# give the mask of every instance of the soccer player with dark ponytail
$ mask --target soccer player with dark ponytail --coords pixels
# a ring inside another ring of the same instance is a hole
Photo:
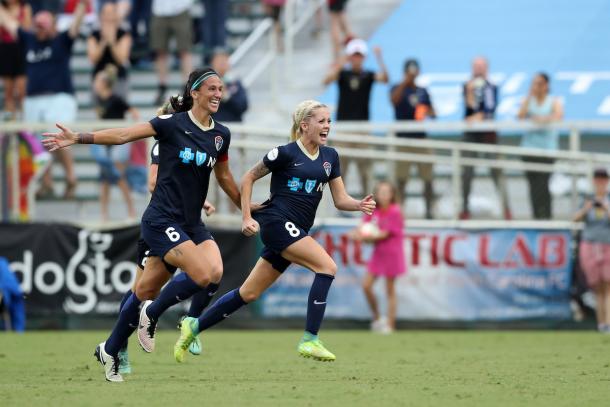
[[[182,96],[170,98],[175,113],[158,116],[150,121],[124,128],[110,129],[87,133],[76,133],[58,123],[59,133],[45,133],[44,145],[51,151],[79,143],[111,145],[122,144],[149,137],[155,137],[159,142],[160,159],[156,186],[141,223],[142,237],[151,251],[135,292],[123,305],[117,322],[109,338],[98,345],[95,355],[103,366],[107,380],[117,382],[124,381],[118,370],[118,351],[137,326],[139,307],[142,301],[154,298],[171,276],[160,263],[183,269],[184,273],[173,279],[150,307],[143,307],[139,322],[146,334],[138,336],[145,350],[152,351],[157,318],[166,309],[180,300],[187,298],[200,291],[215,292],[223,272],[222,259],[217,245],[201,220],[201,212],[207,193],[210,175],[213,170],[220,186],[236,205],[240,207],[240,193],[228,166],[229,129],[212,119],[212,114],[217,111],[222,96],[223,84],[216,72],[209,68],[192,71]]]

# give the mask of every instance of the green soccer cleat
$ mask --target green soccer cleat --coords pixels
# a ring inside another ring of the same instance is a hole
[[[129,360],[128,353],[127,349],[123,350],[120,350],[118,354],[119,364],[119,373],[122,374],[131,374],[132,372],[131,366]]]
[[[202,351],[202,345],[199,336],[195,336],[195,338],[193,341],[189,346],[188,350],[191,354],[196,356],[201,355]]]
[[[312,358],[319,361],[335,361],[336,359],[335,355],[325,348],[323,344],[318,338],[306,341],[300,342],[298,346],[298,351],[300,355],[306,358]]]
[[[195,333],[194,326],[197,322],[197,319],[190,317],[186,317],[181,321],[180,325],[180,329],[181,333],[179,338],[174,347],[174,355],[175,359],[178,363],[182,363],[184,360],[185,354],[187,350],[190,346],[197,338],[197,334]]]

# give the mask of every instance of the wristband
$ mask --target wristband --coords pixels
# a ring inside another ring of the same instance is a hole
[[[78,133],[77,138],[77,143],[80,144],[94,144],[94,137],[93,133]]]

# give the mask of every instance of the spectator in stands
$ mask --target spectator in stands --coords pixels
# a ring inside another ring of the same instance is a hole
[[[262,0],[263,5],[264,4],[267,15],[273,19],[274,25],[274,32],[275,30],[277,49],[279,53],[283,52],[282,31],[282,25],[280,20],[281,12],[285,4],[286,0]]]
[[[373,315],[373,320],[371,324],[371,329],[376,332],[385,333],[392,333],[395,329],[397,302],[395,288],[395,279],[406,272],[404,251],[403,232],[404,221],[398,201],[398,194],[393,185],[387,182],[380,182],[377,186],[374,194],[377,207],[372,215],[365,215],[363,224],[351,234],[354,239],[374,244],[373,252],[367,266],[367,272],[362,283],[365,295]],[[386,279],[387,310],[387,318],[381,317],[376,297],[373,291],[373,286],[378,276]]]
[[[128,18],[133,40],[133,46],[131,52],[130,59],[133,65],[143,62],[149,58],[150,50],[149,46],[150,40],[149,38],[152,0],[132,0],[132,6]]]
[[[417,86],[416,81],[420,71],[419,63],[414,59],[408,59],[404,66],[404,76],[402,82],[392,87],[390,96],[397,120],[422,121],[429,117],[435,119],[436,115],[428,91],[424,88]],[[396,163],[396,178],[398,182],[398,190],[400,195],[404,194],[410,175],[412,163],[416,165],[418,169],[418,174],[424,183],[424,196],[426,207],[426,217],[431,220],[434,196],[432,180],[433,180],[433,168],[431,163],[413,163],[403,161]],[[427,137],[424,132],[399,132],[396,137],[421,139]],[[402,147],[398,151],[421,154],[430,153],[429,149],[414,147]]]
[[[353,39],[346,46],[346,54],[331,70],[324,79],[324,84],[327,85],[336,81],[339,89],[338,107],[336,117],[337,121],[369,121],[369,113],[370,94],[374,82],[388,83],[388,74],[382,58],[382,53],[379,47],[373,48],[380,70],[376,72],[365,70],[363,64],[368,52],[367,44],[361,39]],[[367,195],[369,190],[368,178],[370,166],[369,161],[365,159],[356,159],[363,191],[363,195]],[[350,160],[342,155],[340,164],[343,172],[346,173]],[[358,147],[361,145],[350,143],[341,143],[345,147]],[[349,68],[344,68],[345,63],[349,63]]]
[[[156,53],[156,57],[155,64],[159,81],[158,89],[158,93],[155,104],[161,105],[165,100],[169,70],[168,62],[170,49],[170,39],[175,38],[176,46],[180,59],[180,65],[183,78],[185,81],[192,69],[192,58],[191,51],[193,43],[193,30],[190,12],[193,0],[174,0],[170,1],[162,0],[153,0],[152,7],[151,32],[150,37],[151,47]]]
[[[243,114],[248,110],[248,98],[247,93],[240,80],[228,78],[227,74],[231,68],[228,52],[219,49],[213,56],[211,62],[211,66],[218,74],[223,81],[224,87],[222,98],[218,111],[214,114],[214,118],[220,122],[242,122]]]
[[[86,0],[81,0],[78,5],[74,20],[69,30],[64,32],[58,32],[55,27],[55,16],[47,11],[41,11],[34,15],[33,33],[20,29],[17,20],[7,13],[4,9],[0,8],[0,24],[13,36],[18,35],[21,42],[26,52],[27,95],[24,102],[24,118],[26,122],[74,122],[77,114],[77,104],[74,94],[70,68],[70,62],[73,44],[78,34],[84,16]],[[63,164],[66,175],[66,188],[64,194],[64,199],[70,199],[74,197],[76,182],[72,156],[69,149],[53,153]],[[53,184],[50,170],[43,176],[43,184],[37,196],[41,197],[53,195]]]
[[[229,0],[202,0],[204,7],[204,13],[202,29],[202,34],[205,47],[203,64],[206,65],[209,63],[214,50],[226,47],[226,39],[227,35],[226,24],[229,14]]]
[[[25,54],[23,48],[20,44],[17,36],[12,34],[4,28],[0,27],[0,73],[4,86],[4,109],[6,113],[4,119],[13,120],[21,116],[22,106],[26,91],[26,78],[25,73],[26,69]],[[1,0],[0,7],[4,8],[6,12],[14,18],[22,29],[27,30],[31,28],[32,13],[30,5],[21,0]]]
[[[107,2],[102,5],[99,16],[100,24],[99,29],[94,30],[89,37],[87,41],[87,51],[88,57],[93,65],[93,70],[92,74],[93,78],[108,66],[114,66],[118,73],[118,78],[116,82],[116,88],[112,91],[126,99],[128,90],[127,76],[128,72],[127,68],[129,63],[129,55],[132,43],[131,35],[127,31],[120,28],[120,21],[116,3],[112,2]]]
[[[584,272],[589,287],[594,290],[596,297],[596,314],[599,332],[610,333],[610,197],[608,193],[609,174],[605,169],[599,169],[594,172],[593,188],[594,192],[592,196],[586,198],[582,207],[574,216],[574,221],[584,221],[584,228],[582,233],[579,254],[580,265]]]
[[[339,60],[341,53],[343,44],[347,43],[354,38],[348,23],[345,11],[345,7],[348,0],[328,0],[328,5],[330,16],[330,30],[333,47],[333,54],[334,60]]]
[[[24,296],[18,280],[13,272],[10,270],[8,260],[0,255],[0,330],[12,330],[16,332],[24,332],[26,319]],[[7,317],[5,320],[5,313]]]
[[[488,61],[483,57],[476,57],[472,63],[472,78],[464,84],[463,93],[465,104],[465,121],[470,122],[477,122],[494,119],[497,105],[498,95],[497,87],[488,80]],[[463,209],[461,219],[470,219],[469,199],[474,171],[473,166],[465,166],[462,175],[462,187]],[[500,169],[492,168],[491,175],[500,195],[505,219],[512,219],[510,210],[504,177]],[[497,132],[467,132],[464,136],[464,141],[474,143],[497,144]],[[475,157],[479,154],[472,152],[464,152],[464,157]],[[487,153],[483,155],[492,158]]]
[[[91,145],[93,155],[100,166],[100,178],[101,188],[100,199],[102,220],[107,220],[110,189],[110,184],[116,184],[120,188],[127,206],[129,218],[135,219],[136,213],[130,189],[125,174],[129,161],[131,145],[126,144],[113,146]],[[98,114],[101,119],[124,119],[126,112],[130,114],[135,122],[139,119],[139,112],[128,104],[121,96],[113,92],[117,78],[117,68],[110,65],[96,74],[93,85],[96,96],[100,103]]]
[[[528,119],[542,126],[527,133],[522,137],[521,143],[522,147],[542,149],[552,151],[559,149],[559,135],[557,130],[547,128],[543,126],[554,121],[560,121],[563,117],[563,110],[560,100],[549,95],[549,76],[542,72],[535,75],[531,85],[530,92],[521,105],[518,115],[519,119]],[[550,172],[525,171],[529,186],[530,198],[534,219],[550,219],[552,215],[552,207],[551,196],[549,186]],[[535,157],[527,156],[522,159],[527,162],[552,164],[554,159],[546,157]]]

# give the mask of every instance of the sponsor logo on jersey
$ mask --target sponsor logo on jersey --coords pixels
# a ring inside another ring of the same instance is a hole
[[[332,166],[329,162],[325,161],[323,164],[323,167],[327,176],[330,176]]]
[[[215,139],[215,146],[217,151],[219,151],[221,148],[223,144],[223,138],[220,136],[216,136]]]
[[[317,180],[313,180],[307,179],[305,183],[305,189],[307,193],[311,193],[314,189],[317,182]]]
[[[179,158],[181,158],[183,163],[188,164],[195,158],[195,156],[191,150],[191,148],[186,148],[186,147],[181,151],[179,153]]]
[[[273,161],[276,159],[277,159],[279,152],[278,148],[274,148],[268,152],[267,156],[268,160]]]
[[[204,152],[197,151],[196,154],[196,162],[197,166],[203,165],[204,164],[207,157],[207,154]]]
[[[291,191],[296,192],[300,190],[303,186],[303,184],[298,177],[292,177],[294,178],[288,180],[287,185]]]

